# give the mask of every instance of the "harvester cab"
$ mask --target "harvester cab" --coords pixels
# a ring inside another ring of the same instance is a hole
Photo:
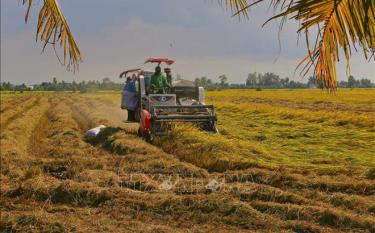
[[[170,124],[174,122],[190,122],[195,124],[203,130],[216,133],[217,132],[216,125],[217,118],[216,117],[214,106],[205,104],[204,88],[197,86],[192,82],[185,80],[177,80],[167,87],[161,90],[156,90],[151,87],[151,78],[154,72],[141,69],[133,69],[121,73],[119,77],[136,77],[135,79],[137,102],[137,107],[135,111],[135,118],[139,123],[138,135],[149,141],[155,136],[164,135],[170,127]],[[161,62],[171,66],[175,62],[169,59],[161,58],[150,58],[145,63],[156,63],[160,66]]]

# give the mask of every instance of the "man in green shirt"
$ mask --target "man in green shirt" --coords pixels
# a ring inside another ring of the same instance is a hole
[[[157,66],[155,69],[155,73],[152,75],[151,80],[151,88],[158,91],[163,92],[163,91],[168,85],[166,78],[161,72],[161,70],[160,66]]]

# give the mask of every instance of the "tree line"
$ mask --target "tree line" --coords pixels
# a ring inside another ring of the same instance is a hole
[[[306,83],[292,80],[288,78],[281,78],[277,75],[271,72],[264,73],[259,73],[253,72],[248,75],[244,83],[228,83],[228,78],[224,75],[220,75],[216,81],[206,77],[199,77],[194,80],[195,85],[204,87],[209,90],[228,89],[263,89],[261,88],[273,89],[286,88],[290,89],[297,88],[319,88],[314,77],[309,78]],[[54,77],[51,82],[43,82],[39,84],[28,86],[26,84],[16,85],[12,84],[9,82],[2,82],[0,85],[0,90],[7,91],[28,91],[32,90],[41,91],[68,91],[91,92],[102,90],[122,90],[124,83],[115,83],[106,77],[100,81],[90,81],[72,82],[58,81],[56,77]],[[371,80],[365,78],[357,79],[353,76],[349,76],[347,81],[342,81],[338,83],[338,87],[345,88],[368,88],[375,87],[375,84],[371,82]],[[176,79],[182,79],[179,74]]]
[[[347,81],[342,81],[338,83],[339,87],[348,88],[364,88],[375,87],[375,84],[371,82],[371,80],[363,78],[361,79],[356,79],[352,76],[349,76]]]
[[[194,84],[201,86],[211,90],[220,89],[226,89],[230,88],[235,89],[260,89],[265,88],[270,89],[275,88],[273,89],[286,88],[290,89],[297,88],[319,88],[319,85],[316,81],[316,77],[309,77],[307,82],[302,82],[291,80],[287,77],[288,78],[280,78],[280,76],[272,72],[262,73],[252,72],[254,73],[249,73],[244,83],[227,83],[228,78],[224,75],[219,76],[216,82],[209,78],[205,77],[199,77],[195,79]],[[371,80],[364,78],[360,79],[356,79],[352,76],[349,76],[347,81],[342,81],[338,83],[338,87],[345,88],[368,88],[375,87],[375,84],[371,82]]]
[[[100,90],[121,90],[124,84],[120,83],[116,83],[112,81],[108,78],[105,78],[100,81],[94,81],[68,82],[62,81],[58,82],[55,76],[51,82],[43,82],[39,84],[28,86],[24,84],[18,85],[11,84],[10,82],[3,82],[0,86],[0,90],[9,91],[29,91],[33,90],[38,91],[69,91],[90,92],[94,92]]]

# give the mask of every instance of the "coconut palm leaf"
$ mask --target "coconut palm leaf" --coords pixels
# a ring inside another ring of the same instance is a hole
[[[247,8],[249,8],[248,0],[218,0],[218,1],[220,5],[225,7],[233,12],[240,17],[243,16],[248,19],[248,15]]]
[[[36,40],[40,39],[43,44],[43,51],[48,44],[53,44],[52,45],[56,52],[56,44],[58,44],[62,47],[63,51],[63,59],[62,63],[67,65],[68,69],[72,69],[74,72],[79,69],[79,64],[81,61],[81,53],[60,7],[57,0],[44,0],[42,8],[40,9],[37,26],[36,36]],[[30,10],[34,0],[23,0],[23,4],[28,4],[27,11],[25,17],[25,22],[27,22],[29,15]],[[68,64],[67,61],[68,55],[69,57]]]
[[[310,68],[314,67],[314,72],[319,84],[324,88],[332,89],[336,89],[336,64],[339,60],[339,47],[343,50],[348,66],[350,61],[351,51],[357,44],[362,48],[365,58],[368,59],[370,54],[374,55],[375,45],[375,0],[270,0],[272,6],[281,12],[268,20],[266,23],[271,20],[281,17],[284,22],[287,17],[300,21],[300,27],[297,33],[305,33],[306,41],[308,49],[308,55],[300,62],[299,66],[304,64],[302,71],[306,74]],[[309,32],[314,26],[318,31],[315,38],[316,42],[310,51]],[[235,14],[239,14],[246,11],[254,5],[266,0],[259,0],[250,2],[246,6]],[[235,0],[229,2],[236,5]],[[242,3],[242,0],[237,0]]]

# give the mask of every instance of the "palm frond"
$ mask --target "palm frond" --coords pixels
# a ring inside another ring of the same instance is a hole
[[[44,0],[42,8],[40,9],[37,26],[36,37],[36,41],[40,40],[43,44],[43,52],[48,44],[51,44],[56,51],[56,44],[59,44],[63,51],[63,65],[67,64],[68,69],[72,69],[74,72],[79,69],[79,64],[82,60],[80,51],[67,22],[59,5],[57,0]],[[23,0],[23,4],[28,4],[27,11],[25,17],[25,22],[29,21],[28,20],[30,10],[34,0]],[[69,57],[68,64],[67,61],[68,55]]]
[[[308,50],[308,55],[303,59],[299,65],[305,64],[303,71],[306,74],[311,67],[314,67],[314,72],[319,84],[323,87],[331,90],[336,88],[336,64],[339,60],[339,48],[343,50],[347,64],[349,64],[351,55],[351,48],[358,44],[361,46],[365,58],[368,59],[370,54],[373,54],[375,50],[375,0],[275,0],[269,0],[275,9],[279,9],[280,13],[269,19],[266,23],[271,20],[282,17],[284,21],[287,17],[300,21],[300,27],[297,33],[305,33]],[[309,41],[309,31],[315,27],[318,29],[315,40],[317,41],[311,52]],[[242,8],[238,13],[248,10],[252,6],[266,0],[250,1],[246,7]]]
[[[305,4],[295,5],[288,10],[298,12],[293,18],[301,21],[301,25],[299,32],[307,33],[311,27],[318,25],[322,25],[321,31],[317,35],[320,41],[312,53],[308,55],[307,63],[311,64],[315,64],[314,72],[321,86],[332,89],[336,87],[336,64],[339,60],[339,47],[343,50],[344,55],[348,65],[351,57],[351,48],[358,44],[361,46],[366,60],[371,52],[371,48],[375,45],[375,20],[373,12],[371,9],[375,9],[375,1],[371,0],[336,0],[316,1],[311,0],[303,2]]]
[[[241,18],[242,15],[244,18],[248,18],[248,15],[247,8],[249,8],[248,0],[218,0],[218,3],[222,6],[228,8],[234,13]]]

